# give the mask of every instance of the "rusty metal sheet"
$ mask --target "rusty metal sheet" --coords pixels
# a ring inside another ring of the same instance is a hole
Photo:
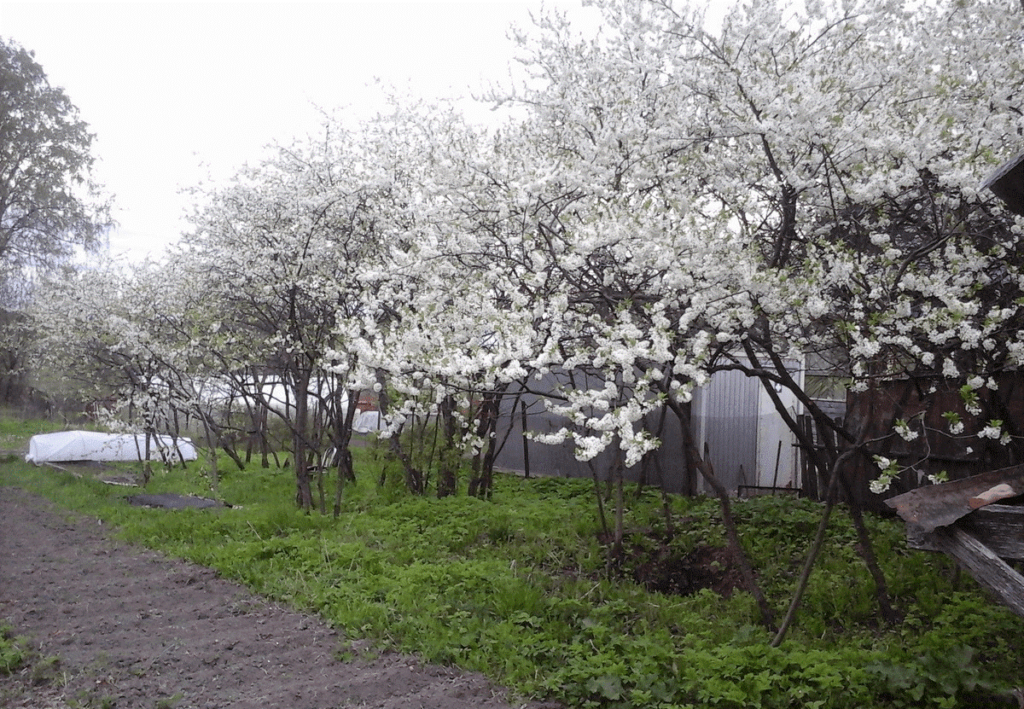
[[[946,483],[918,488],[885,501],[888,506],[895,509],[902,519],[921,528],[927,533],[939,527],[948,526],[983,505],[1013,496],[1024,494],[1024,465],[1017,465]]]

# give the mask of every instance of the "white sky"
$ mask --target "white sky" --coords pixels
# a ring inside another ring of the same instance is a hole
[[[356,1],[267,3],[232,2],[176,3],[11,2],[0,0],[0,36],[34,52],[53,85],[63,87],[95,134],[96,177],[114,197],[118,227],[111,236],[111,251],[134,259],[158,255],[186,228],[182,218],[187,202],[178,189],[196,185],[208,175],[218,181],[231,175],[242,163],[258,161],[266,145],[305,135],[319,125],[318,107],[331,111],[342,109],[355,120],[374,113],[383,94],[376,81],[431,99],[465,96],[489,82],[506,79],[514,50],[506,32],[511,24],[530,27],[529,13],[540,9],[542,0],[439,2]],[[595,10],[581,8],[579,0],[546,0],[546,4],[593,23]]]

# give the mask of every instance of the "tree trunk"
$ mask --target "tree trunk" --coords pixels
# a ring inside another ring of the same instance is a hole
[[[588,461],[588,466],[591,470],[600,523],[603,536],[606,537],[610,534],[604,507],[604,501],[601,492],[601,486],[597,470],[592,461]]]
[[[613,544],[609,558],[609,563],[613,562],[617,565],[621,563],[623,555],[624,521],[624,508],[625,504],[624,493],[624,461],[622,449],[617,447],[614,461],[609,471],[610,475],[610,481],[613,486],[615,503]]]
[[[315,470],[315,476],[318,499],[319,510],[322,515],[326,515],[327,510],[326,505],[325,470],[328,462],[325,454],[318,457],[320,461]]]
[[[529,439],[527,435],[527,406],[525,398],[522,398],[520,402],[520,410],[522,433],[522,437],[524,464],[524,475],[527,479],[531,477],[529,454]]]
[[[728,492],[717,478],[711,465],[698,452],[692,438],[688,413],[681,404],[669,397],[667,403],[679,419],[685,455],[715,493],[719,500],[721,512],[729,549],[738,566],[747,588],[754,597],[760,611],[763,625],[770,630],[774,629],[774,615],[758,583],[753,569],[742,547],[737,527],[731,511],[731,503]]]
[[[147,424],[145,428],[143,453],[141,454],[143,466],[143,486],[147,485],[152,476],[152,467],[150,458],[151,446],[152,427]]]
[[[826,504],[816,534],[811,546],[795,591],[785,616],[770,644],[773,647],[778,647],[784,639],[795,618],[798,607],[806,590],[811,572],[822,547],[838,489],[839,469],[844,462],[855,453],[856,449],[851,448],[838,457],[832,468],[826,492]]]
[[[215,434],[209,418],[203,410],[199,409],[199,418],[203,425],[208,447],[210,460],[210,472],[211,488],[215,494],[218,490],[219,484],[219,479],[217,459],[217,437]]]
[[[823,471],[830,470],[829,489],[833,488],[838,482],[842,484],[847,498],[858,539],[857,551],[865,563],[875,583],[876,597],[882,616],[886,623],[893,624],[899,619],[891,605],[886,580],[875,556],[869,533],[864,522],[862,513],[842,472],[840,461],[844,462],[860,448],[856,445],[839,455],[839,441],[832,438],[841,434],[847,441],[852,442],[852,436],[846,431],[840,429],[812,402],[805,403],[818,427],[825,445],[824,461],[815,449],[806,429],[786,409],[771,382],[762,375],[761,380],[777,411],[814,461],[816,467]],[[783,366],[781,358],[777,354],[769,352],[769,356],[783,385],[794,392],[795,383]],[[752,346],[746,343],[745,350],[755,368],[761,369]]]
[[[403,467],[405,474],[405,479],[407,490],[416,494],[422,494],[424,491],[424,480],[423,473],[413,463],[412,459],[402,447],[398,435],[394,435],[389,440],[390,449],[393,455],[399,460]]]
[[[712,488],[719,499],[723,522],[730,551],[737,563],[746,586],[755,599],[760,611],[763,625],[769,630],[774,630],[775,626],[774,615],[758,583],[753,569],[742,547],[737,527],[731,511],[731,503],[727,490],[716,478],[711,464],[699,455],[696,449],[691,443],[689,449],[689,455],[704,479]]]
[[[871,575],[875,585],[876,598],[882,618],[889,625],[895,625],[899,620],[899,614],[892,606],[884,573],[878,564],[870,534],[865,524],[862,511],[858,505],[850,503],[849,508],[858,539],[856,550],[863,560]],[[842,469],[837,469],[834,474],[840,477],[847,499],[852,501],[852,492],[848,481],[842,474]]]
[[[415,467],[409,455],[402,448],[400,440],[400,432],[396,432],[389,437],[389,447],[392,453],[402,465],[405,473],[405,480],[408,491],[421,495],[424,490],[423,473]],[[390,410],[390,400],[387,394],[386,375],[383,370],[377,370],[377,381],[381,388],[378,394],[380,408],[382,412]]]
[[[349,390],[346,410],[336,422],[335,433],[335,450],[337,473],[333,514],[336,519],[340,516],[342,497],[344,484],[348,481],[355,482],[355,475],[353,463],[353,457],[350,449],[352,430],[358,405],[358,392]]]
[[[457,489],[457,474],[456,469],[459,462],[456,446],[457,424],[455,413],[455,402],[453,397],[449,395],[442,400],[440,410],[444,433],[442,449],[438,458],[437,498],[441,498],[455,494]]]
[[[310,472],[307,463],[308,396],[310,375],[308,371],[300,370],[297,374],[295,385],[296,394],[295,409],[295,419],[293,423],[293,454],[296,483],[296,504],[302,511],[310,511],[313,506],[313,501]]]
[[[494,392],[487,392],[484,396],[479,415],[479,421],[476,432],[477,436],[488,442],[475,456],[472,468],[472,473],[468,487],[468,495],[483,499],[490,498],[493,487],[493,467],[497,443],[496,436],[496,431],[501,394]]]

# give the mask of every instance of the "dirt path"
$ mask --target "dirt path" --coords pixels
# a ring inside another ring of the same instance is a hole
[[[395,655],[343,662],[334,658],[340,642],[333,631],[314,617],[285,609],[218,577],[213,571],[111,540],[96,519],[69,517],[44,500],[12,488],[0,488],[0,616],[19,634],[29,636],[42,656],[58,656],[58,663],[37,662],[35,670],[0,679],[0,707],[65,707],[217,709],[359,709],[510,709],[510,704],[481,676],[463,674]]]

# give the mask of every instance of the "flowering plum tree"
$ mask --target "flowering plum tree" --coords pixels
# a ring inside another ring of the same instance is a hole
[[[637,358],[673,367],[667,378],[680,391],[719,368],[739,368],[770,382],[794,388],[823,426],[832,426],[800,388],[783,358],[800,362],[810,351],[835,356],[861,387],[872,377],[923,367],[953,378],[1018,362],[1015,250],[1018,228],[977,190],[983,176],[1019,136],[1019,17],[992,3],[904,8],[900,2],[808,3],[805,9],[768,2],[740,6],[726,17],[720,33],[706,31],[700,12],[662,2],[629,3],[599,2],[607,21],[598,40],[582,43],[555,19],[544,20],[540,40],[524,37],[529,63],[546,81],[510,98],[530,105],[554,161],[551,172],[578,194],[559,264],[581,284],[588,265],[601,262],[605,303],[630,312],[636,328],[670,338],[666,351]]]
[[[201,356],[187,337],[182,337],[182,311],[174,300],[175,286],[156,266],[146,265],[129,274],[113,266],[102,269],[70,270],[60,278],[47,279],[41,286],[29,310],[35,332],[34,345],[41,370],[46,366],[77,385],[85,396],[107,403],[98,413],[106,425],[145,432],[145,450],[140,451],[140,459],[144,460],[144,482],[150,477],[150,446],[159,434],[180,435],[178,416],[187,416],[197,411],[197,395],[193,373]]]
[[[188,264],[205,298],[205,309],[210,323],[205,343],[220,361],[220,370],[231,375],[265,406],[281,416],[291,430],[298,505],[305,510],[313,506],[310,465],[324,447],[315,440],[311,406],[329,419],[324,432],[337,452],[338,480],[335,509],[339,507],[342,482],[353,475],[348,448],[360,390],[370,385],[358,361],[357,345],[365,320],[374,321],[373,276],[391,245],[382,236],[394,232],[383,227],[391,221],[391,179],[368,160],[353,136],[336,125],[327,124],[322,139],[280,148],[260,165],[243,169],[229,186],[211,191],[192,219],[193,229],[182,243],[181,260]],[[274,408],[262,388],[250,385],[266,372],[272,372],[293,396],[294,406]]]
[[[410,423],[437,421],[443,435],[436,487],[439,496],[453,493],[457,485],[457,468],[464,455],[472,455],[474,470],[469,486],[471,494],[489,495],[499,402],[510,381],[526,376],[520,361],[532,352],[535,316],[525,307],[513,307],[509,276],[485,254],[495,242],[492,234],[516,229],[514,220],[508,218],[508,175],[499,168],[507,143],[469,126],[453,113],[433,107],[395,105],[394,112],[375,121],[366,131],[378,167],[392,176],[392,214],[403,214],[389,238],[390,247],[386,268],[362,274],[364,283],[373,283],[376,303],[367,307],[359,359],[378,374],[377,386],[389,425],[385,433],[405,468],[407,487],[422,493],[430,470],[421,470],[402,446],[400,434]],[[525,305],[528,300],[517,296],[516,304]]]
[[[548,159],[524,179],[567,197],[556,220],[534,221],[555,263],[561,286],[551,290],[551,304],[574,349],[560,348],[559,366],[600,370],[606,389],[577,389],[562,411],[589,434],[576,436],[583,459],[616,440],[630,463],[653,444],[635,423],[655,390],[673,407],[716,370],[737,369],[759,378],[807,451],[815,449],[774,391],[777,385],[791,390],[822,430],[832,430],[844,444],[871,450],[871,444],[826,415],[799,382],[798,370],[811,354],[831,360],[856,388],[878,377],[927,372],[960,384],[985,386],[992,372],[1020,365],[1020,228],[978,189],[983,178],[1021,138],[1021,13],[992,2],[914,4],[876,0],[838,4],[758,2],[735,7],[716,32],[707,28],[701,11],[673,2],[597,1],[606,22],[595,39],[580,39],[558,16],[542,19],[538,33],[520,37],[532,79],[506,97],[531,109],[535,149]],[[838,482],[839,449],[812,452],[822,472]],[[620,384],[630,384],[633,394],[622,398]]]

